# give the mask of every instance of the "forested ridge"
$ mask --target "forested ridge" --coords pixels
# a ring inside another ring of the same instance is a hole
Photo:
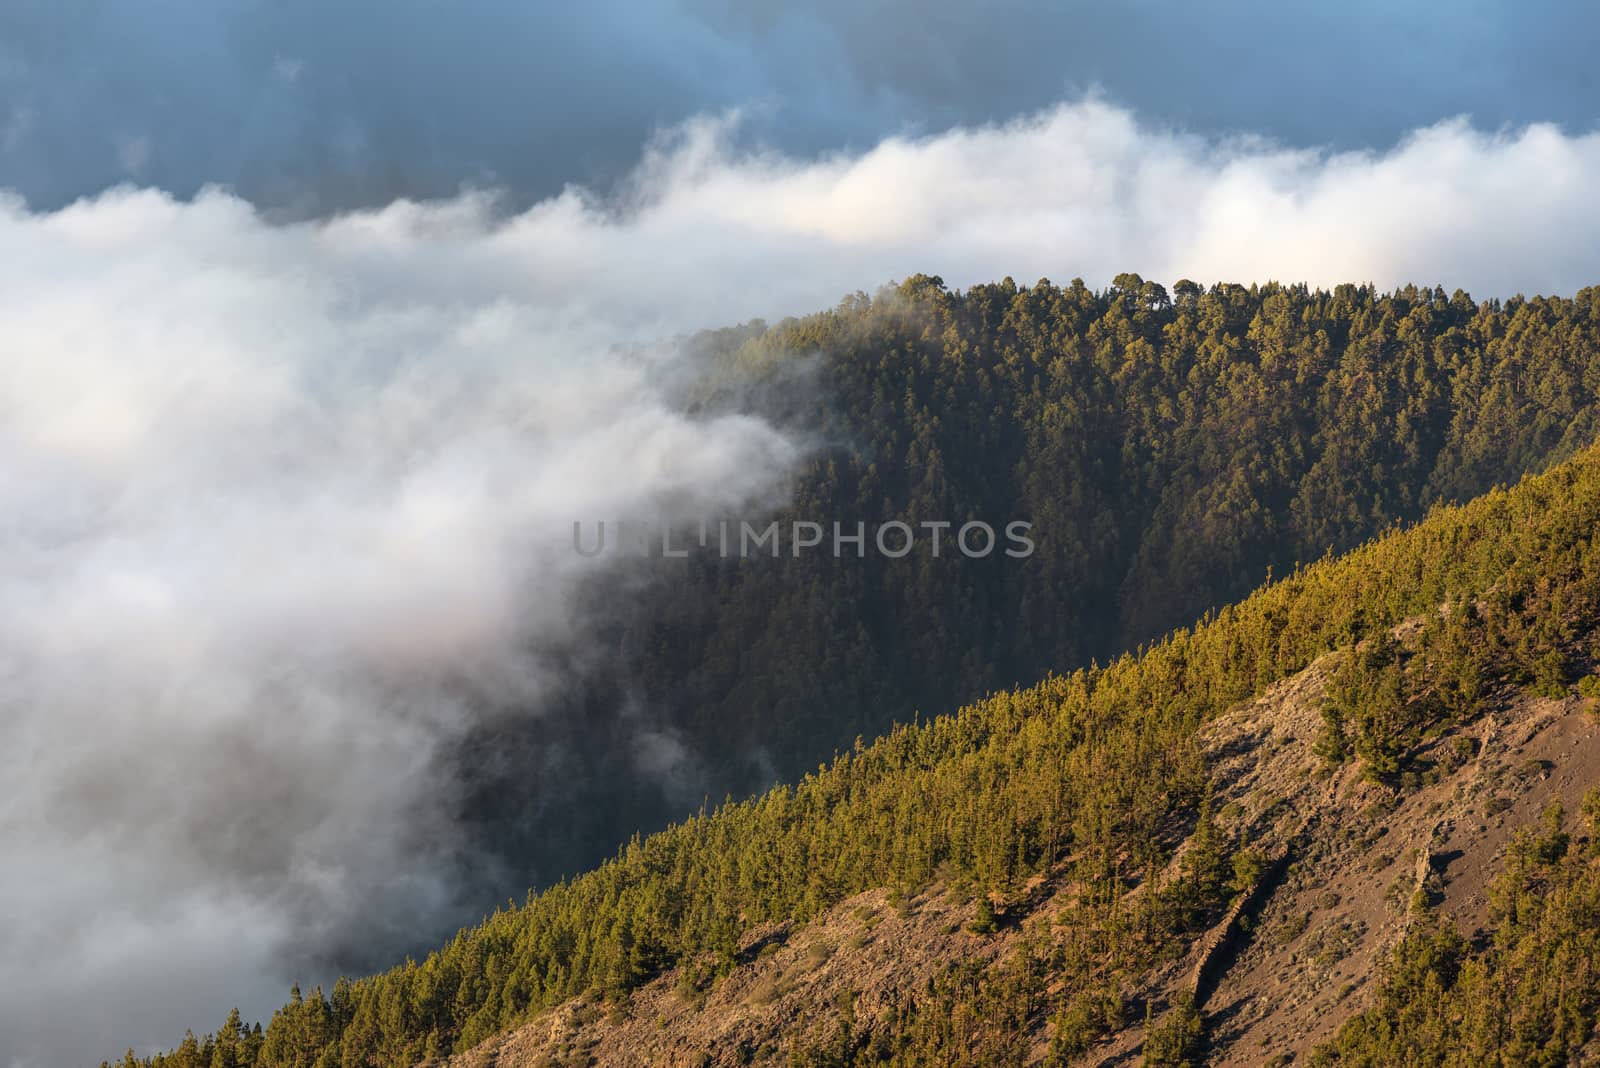
[[[1436,507],[1421,524],[1300,569],[1138,652],[1003,693],[858,746],[799,781],[630,842],[596,870],[553,886],[465,931],[423,961],[292,999],[260,1033],[231,1018],[218,1035],[189,1041],[169,1056],[127,1063],[159,1066],[408,1065],[468,1046],[584,991],[617,1001],[668,966],[680,965],[690,988],[735,967],[741,930],[770,919],[805,920],[860,889],[883,886],[904,895],[936,881],[1006,902],[1043,871],[1081,887],[1073,916],[1031,940],[1019,958],[983,972],[955,968],[900,1014],[791,1053],[797,1064],[1018,1064],[1028,1018],[1049,1018],[1058,1059],[1125,1023],[1116,993],[1122,978],[1180,950],[1260,874],[1260,858],[1212,824],[1198,731],[1223,711],[1335,649],[1350,650],[1326,718],[1328,764],[1359,760],[1368,776],[1404,791],[1418,742],[1441,724],[1472,717],[1490,678],[1548,693],[1592,685],[1593,633],[1600,611],[1600,450],[1586,449],[1564,465],[1459,506]],[[1590,973],[1543,972],[1519,941],[1547,931],[1578,954],[1589,929],[1566,918],[1589,901],[1565,848],[1538,839],[1508,877],[1577,887],[1540,908],[1518,906],[1503,926],[1509,949],[1477,966],[1492,978],[1515,976],[1527,1017],[1513,1034],[1476,1034],[1484,1049],[1504,1053],[1593,1027],[1600,990]],[[1442,1062],[1451,1033],[1405,1015],[1403,998],[1339,1039],[1355,1059],[1366,1034],[1412,1044]],[[1149,1063],[1180,1063],[1200,1040],[1195,1022],[1176,1010],[1145,1045]],[[1404,668],[1385,642],[1395,623],[1426,620]],[[1432,981],[1436,1000],[1474,996],[1465,967]],[[1175,826],[1190,843],[1177,878],[1155,885],[1172,854]],[[1148,882],[1153,891],[1129,900],[1128,889]],[[1391,988],[1406,992],[1402,962]]]
[[[483,839],[536,882],[592,865],[614,843],[705,797],[741,796],[802,774],[858,736],[871,738],[912,717],[948,711],[986,694],[1115,656],[1247,594],[1267,576],[1348,548],[1439,501],[1461,501],[1567,456],[1594,438],[1600,389],[1600,288],[1565,298],[1482,300],[1423,286],[1382,293],[1369,286],[1162,285],[1124,274],[1107,290],[1005,281],[956,292],[926,275],[809,317],[711,332],[694,339],[728,395],[699,398],[707,411],[754,408],[814,443],[781,520],[1031,521],[1036,550],[1028,560],[877,556],[726,560],[704,553],[607,615],[606,656],[566,713],[501,727],[466,757],[503,767],[477,798]],[[633,765],[628,736],[639,708],[690,755],[688,778],[667,791]],[[526,767],[563,767],[560,797]]]
[[[1162,286],[1125,274],[1107,291],[1005,282],[954,292],[923,276],[873,298],[855,297],[831,312],[722,338],[734,363],[777,368],[795,357],[821,353],[814,393],[827,415],[809,429],[824,445],[798,480],[790,515],[806,519],[1031,519],[1037,550],[1031,559],[858,561],[809,558],[764,567],[707,560],[687,586],[704,613],[641,644],[650,697],[694,722],[743,727],[738,739],[792,752],[828,751],[859,733],[874,735],[915,709],[941,712],[989,691],[1121,653],[1247,594],[1267,576],[1348,548],[1440,500],[1463,501],[1569,455],[1595,438],[1600,380],[1600,288],[1571,298],[1473,302],[1465,293],[1409,287],[1386,295],[1361,285],[1320,292],[1300,286]]]

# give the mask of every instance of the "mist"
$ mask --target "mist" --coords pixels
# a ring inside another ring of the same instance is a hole
[[[282,998],[289,977],[412,943],[493,906],[490,872],[460,856],[464,774],[450,747],[497,715],[536,716],[582,665],[586,625],[574,598],[613,561],[581,559],[570,547],[574,519],[684,520],[714,509],[762,508],[798,455],[796,442],[742,415],[690,419],[666,398],[688,359],[670,345],[629,346],[626,308],[610,321],[538,296],[489,233],[461,241],[454,204],[285,230],[264,226],[247,204],[219,196],[181,205],[155,193],[124,191],[49,217],[8,209],[0,220],[6,245],[29,250],[0,268],[6,351],[0,418],[0,676],[5,679],[0,907],[11,918],[0,931],[0,1028],[7,1058],[42,1064],[86,1062],[213,1025],[235,1000],[258,1012]],[[638,775],[667,771],[641,742]]]
[[[924,271],[959,286],[1009,276],[1105,283],[1125,269],[1159,280],[1441,283],[1483,296],[1573,291],[1600,278],[1600,220],[1587,203],[1600,178],[1600,137],[1545,126],[1484,130],[1457,118],[1411,132],[1385,151],[1341,151],[1173,131],[1092,96],[1018,118],[811,159],[747,146],[736,114],[698,118],[655,135],[625,178],[604,194],[575,186],[523,208],[490,189],[289,223],[221,188],[186,197],[128,185],[53,209],[10,195],[0,209],[0,668],[0,774],[8,783],[0,826],[0,1063],[90,1062],[215,1027],[236,1002],[253,1018],[280,1002],[288,982],[352,960],[374,960],[492,909],[509,876],[462,828],[480,778],[458,746],[506,716],[523,725],[570,713],[561,700],[600,625],[593,590],[636,578],[571,550],[573,520],[670,523],[777,508],[808,441],[749,412],[691,414],[675,399],[700,370],[681,337],[694,329],[828,308],[844,294]],[[644,709],[629,709],[622,765],[689,804],[695,758]],[[529,771],[535,793],[561,790],[558,762]]]

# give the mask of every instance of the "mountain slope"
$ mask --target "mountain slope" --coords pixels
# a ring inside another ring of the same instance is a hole
[[[618,602],[610,587],[594,590],[591,616],[604,622],[587,680],[547,715],[498,717],[492,734],[470,740],[459,760],[479,787],[465,813],[481,849],[502,861],[515,892],[594,865],[630,834],[690,814],[704,797],[743,796],[801,776],[858,736],[872,738],[913,717],[951,711],[986,694],[1116,656],[1246,595],[1266,578],[1421,517],[1434,502],[1467,499],[1566,457],[1596,436],[1600,377],[1600,288],[1558,298],[1482,300],[1417,286],[1382,294],[1367,286],[1162,286],[1125,274],[1110,289],[1002,282],[957,292],[926,276],[807,318],[715,332],[695,339],[718,386],[685,398],[709,411],[760,412],[816,446],[779,521],[1032,521],[1036,552],[1027,560],[805,556],[731,561],[698,555]],[[668,767],[635,742],[642,733],[667,739]]]
[[[1214,748],[1231,711],[1331,654],[1316,739],[1285,742],[1291,783],[1316,782],[1313,755],[1332,783],[1383,828],[1382,807],[1438,786],[1447,755],[1437,747],[1514,705],[1518,686],[1554,697],[1594,668],[1593,626],[1600,617],[1600,452],[1590,449],[1553,471],[1459,507],[1438,509],[1418,526],[1300,571],[1140,654],[992,698],[918,727],[901,727],[801,781],[629,844],[610,863],[494,916],[420,963],[291,1002],[260,1037],[228,1035],[235,1064],[409,1065],[478,1043],[580,996],[625,1008],[659,975],[676,966],[689,993],[744,981],[751,932],[811,923],[854,895],[881,887],[901,900],[953,894],[979,932],[1012,927],[1039,909],[1061,909],[1057,924],[1026,924],[997,967],[985,967],[987,950],[954,952],[953,964],[870,1019],[836,1004],[835,1031],[788,1053],[818,1063],[1020,1063],[1046,1056],[1088,1056],[1150,1010],[1154,1022],[1126,1050],[1173,1062],[1200,1035],[1200,1015],[1185,1008],[1196,942],[1226,944],[1232,909],[1277,875],[1280,847],[1288,859],[1326,805],[1314,792],[1285,808],[1229,795],[1228,751]],[[1268,766],[1260,737],[1234,746],[1250,756],[1237,774]],[[1202,968],[1200,1006],[1211,1010]]]
[[[1401,793],[1365,780],[1354,765],[1331,775],[1315,750],[1335,652],[1221,717],[1201,733],[1220,825],[1277,865],[1229,925],[1227,916],[1179,956],[1131,976],[1108,998],[1083,998],[1051,1017],[1049,981],[1013,1008],[953,998],[949,1032],[932,1048],[979,1046],[1017,1064],[1069,1059],[1103,1065],[1138,1062],[1147,1051],[1144,1005],[1159,1011],[1198,991],[1205,1021],[1205,1062],[1245,1065],[1319,1050],[1345,1028],[1345,1045],[1368,1024],[1356,1015],[1372,1001],[1384,1002],[1385,965],[1404,939],[1430,936],[1441,918],[1479,936],[1490,921],[1488,876],[1517,854],[1516,829],[1537,825],[1555,802],[1576,813],[1600,780],[1600,709],[1582,698],[1541,699],[1512,684],[1497,685],[1478,716],[1439,733],[1416,758],[1434,763],[1426,783]],[[907,1034],[906,1010],[939,986],[1037,954],[1057,925],[1073,923],[1079,885],[1042,875],[1006,904],[1005,924],[993,933],[977,934],[978,899],[938,883],[911,897],[874,889],[844,900],[806,924],[767,924],[743,936],[740,965],[721,982],[695,985],[693,967],[676,967],[619,1002],[584,996],[450,1061],[452,1068],[516,1068],[560,1064],[879,1063],[914,1049],[921,1037]],[[1073,1039],[1095,1029],[1109,1012],[1108,1034],[1087,1044]],[[1130,911],[1141,888],[1127,892]]]

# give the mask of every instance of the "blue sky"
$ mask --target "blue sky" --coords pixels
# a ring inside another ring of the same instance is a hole
[[[186,197],[204,183],[224,183],[256,203],[304,215],[383,203],[397,196],[448,196],[464,184],[501,186],[521,203],[539,199],[572,182],[603,190],[634,164],[651,132],[697,114],[743,108],[742,139],[802,158],[835,149],[862,151],[886,136],[1005,119],[1096,90],[1147,122],[1205,133],[1257,133],[1294,146],[1387,148],[1408,129],[1467,113],[1481,129],[1548,120],[1575,134],[1589,131],[1600,116],[1600,92],[1587,54],[1600,28],[1600,14],[1580,3],[1326,4],[1216,0],[1205,4],[992,2],[778,3],[773,0],[597,0],[587,3],[445,0],[9,0],[0,11],[0,182],[45,209],[123,181],[157,185]]]

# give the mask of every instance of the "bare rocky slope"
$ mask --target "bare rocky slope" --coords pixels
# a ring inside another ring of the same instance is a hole
[[[1203,734],[1218,825],[1261,853],[1265,872],[1214,928],[1122,992],[1132,1024],[1097,1042],[1077,1060],[1091,1065],[1134,1065],[1143,1058],[1147,1024],[1190,995],[1205,1018],[1207,1064],[1296,1063],[1368,1002],[1391,951],[1424,908],[1454,921],[1469,937],[1487,921],[1486,888],[1516,828],[1532,825],[1553,800],[1573,811],[1600,780],[1600,710],[1592,698],[1539,698],[1506,682],[1489,692],[1477,717],[1430,738],[1411,763],[1427,770],[1398,787],[1367,781],[1354,764],[1331,770],[1313,750],[1336,651],[1210,724]],[[974,933],[980,902],[941,883],[902,901],[879,889],[849,898],[806,925],[761,927],[745,936],[738,967],[715,981],[680,966],[617,1002],[580,997],[447,1063],[453,1068],[534,1068],[538,1066],[791,1064],[844,1028],[872,1028],[955,967],[990,968],[1010,958],[1040,925],[1070,921],[1076,886],[1040,876],[1021,897],[999,904],[1001,923],[992,934]],[[1040,1013],[1027,1043],[1030,1063],[1043,1062],[1051,1050],[1054,1024]],[[1177,847],[1169,871],[1178,870],[1187,842]],[[983,1020],[950,1021],[953,1028],[984,1026]]]

